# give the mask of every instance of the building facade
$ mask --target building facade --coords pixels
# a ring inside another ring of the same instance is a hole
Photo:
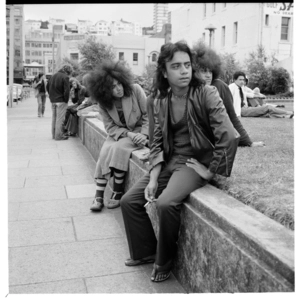
[[[145,66],[148,64],[156,63],[157,58],[161,47],[164,43],[164,38],[153,38],[138,36],[131,34],[120,34],[113,36],[107,36],[95,35],[98,41],[108,44],[113,46],[114,52],[117,60],[126,61],[129,66],[135,75],[141,75],[145,70]],[[56,59],[56,64],[59,65],[64,57],[75,60],[80,61],[82,57],[81,56],[78,47],[79,44],[85,42],[89,35],[77,34],[71,34],[62,36]]]
[[[93,24],[90,20],[78,20],[77,27],[78,25],[78,33],[80,34],[84,34],[88,32],[89,32],[91,26],[92,28]]]
[[[121,34],[131,34],[139,36],[143,35],[142,34],[142,28],[139,22],[128,22],[122,19],[118,21],[112,21],[110,25],[110,35],[115,36]]]
[[[161,31],[163,26],[163,24],[168,23],[168,3],[155,3],[154,6],[153,25],[154,23],[154,33],[157,33]]]
[[[13,74],[14,78],[13,79],[14,83],[22,83],[24,75],[23,65],[24,61],[24,20],[23,5],[14,5],[14,22],[13,26],[14,30],[13,35],[13,41],[10,40],[10,31],[11,27],[10,20],[10,14],[12,5],[6,5],[6,36],[7,70],[7,84],[9,77],[9,57],[10,53],[9,51],[10,43],[13,42],[14,46],[13,54],[14,56],[14,64],[13,68],[14,68]]]
[[[43,66],[43,71],[46,75],[50,75],[53,73],[52,66],[53,66],[52,62],[53,58],[49,59],[45,57],[49,57],[56,56],[57,49],[60,41],[61,36],[64,34],[65,28],[65,22],[60,22],[58,23],[53,21],[52,18],[52,23],[32,20],[25,21],[25,72],[28,79],[32,79],[33,74],[30,65],[33,63],[37,63],[41,66]],[[43,22],[45,24],[42,26]]]
[[[289,3],[189,3],[173,11],[171,16],[172,30],[172,43],[183,39],[187,41],[190,46],[199,40],[203,40],[208,44],[211,42],[213,48],[219,53],[233,53],[239,62],[244,63],[245,58],[248,58],[249,53],[257,50],[258,45],[262,45],[265,48],[267,55],[276,57],[280,61],[293,56],[292,52],[293,44],[293,6]],[[211,41],[209,31],[205,29],[209,24],[216,28],[212,33]]]

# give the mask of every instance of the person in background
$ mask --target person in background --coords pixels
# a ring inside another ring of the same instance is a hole
[[[43,73],[39,73],[35,81],[34,85],[35,93],[36,98],[37,96],[38,108],[38,117],[43,117],[44,115],[46,99],[46,89],[47,83],[45,77]]]
[[[197,75],[206,82],[207,85],[211,85],[216,87],[222,99],[228,115],[234,127],[238,132],[240,136],[239,146],[260,147],[266,145],[261,141],[253,142],[240,121],[235,112],[233,105],[233,98],[228,85],[219,78],[222,72],[222,65],[220,57],[215,51],[208,47],[203,44],[197,44],[193,46],[194,58],[194,66],[196,70]]]
[[[50,100],[52,104],[52,138],[56,140],[67,140],[69,136],[65,136],[64,133],[63,122],[65,118],[65,115],[68,104],[70,91],[69,78],[72,74],[73,70],[72,66],[68,65],[64,65],[59,71],[52,76],[47,85],[47,90],[49,94]]]
[[[272,106],[266,105],[262,106],[250,107],[248,106],[247,99],[245,93],[243,89],[246,79],[245,73],[241,71],[238,71],[233,74],[234,83],[230,84],[229,87],[233,97],[233,103],[235,111],[237,116],[246,117],[264,117],[271,118],[269,117],[276,118],[294,118],[294,112],[276,108]]]
[[[146,108],[146,95],[142,88],[137,84],[133,84],[133,73],[120,62],[105,61],[86,77],[88,91],[92,99],[98,102],[101,116],[108,136],[101,148],[95,171],[96,189],[96,194],[90,209],[92,211],[101,211],[104,206],[104,192],[109,178],[113,176],[114,179],[112,195],[107,204],[108,209],[116,208],[120,206],[120,200],[124,192],[124,179],[129,166],[129,161],[132,151],[136,150],[146,145],[148,137],[148,120]]]
[[[180,214],[183,201],[195,190],[204,186],[216,173],[226,176],[230,175],[237,148],[239,137],[230,120],[220,97],[215,87],[205,86],[205,82],[195,76],[195,72],[192,68],[192,53],[187,44],[182,42],[163,44],[157,63],[156,78],[154,82],[154,129],[153,140],[150,147],[150,173],[145,174],[121,199],[121,206],[130,254],[130,258],[125,261],[125,266],[135,266],[154,262],[151,278],[152,282],[161,282],[169,278],[177,249],[177,244],[180,221]],[[147,202],[156,204],[159,219],[158,238],[156,238],[150,219],[146,211]]]
[[[77,109],[79,105],[81,105],[85,98],[89,96],[84,86],[80,84],[78,80],[74,78],[70,78],[70,100],[71,100],[73,104],[68,106],[66,110],[65,117],[63,124],[67,136],[76,136],[78,132],[78,122]]]

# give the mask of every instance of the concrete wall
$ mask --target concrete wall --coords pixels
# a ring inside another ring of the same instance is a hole
[[[294,292],[294,232],[287,229],[259,212],[227,195],[223,192],[210,185],[206,186],[193,192],[183,205],[182,210],[178,246],[178,251],[173,270],[174,274],[188,293],[251,292]],[[100,148],[106,137],[103,124],[98,118],[84,118],[80,117],[79,126],[79,136],[93,157],[97,160]],[[137,150],[132,153],[129,170],[126,179],[126,189],[130,188],[149,168],[149,164],[141,161],[140,157],[143,152]],[[158,219],[155,204],[149,204],[147,210],[157,236],[158,230]]]

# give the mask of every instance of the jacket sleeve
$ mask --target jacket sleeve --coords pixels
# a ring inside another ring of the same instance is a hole
[[[142,126],[141,133],[147,136],[148,136],[149,124],[146,105],[146,95],[142,87],[137,84],[135,84],[134,87],[135,93],[139,106],[140,110],[142,114]]]
[[[149,123],[149,142],[150,146],[153,140],[154,128],[154,106],[153,108],[154,101],[154,97],[151,95],[150,94],[147,98],[147,111]]]
[[[218,82],[219,81],[214,81],[212,85],[216,87],[224,104],[228,115],[234,127],[238,132],[240,135],[239,146],[250,146],[252,143],[252,141],[244,128],[242,124],[236,115],[233,105],[233,100],[232,95],[228,86],[224,83]]]
[[[153,112],[154,110],[153,116],[154,124],[153,141],[151,142],[149,160],[150,165],[150,169],[149,173],[158,163],[165,162],[163,148],[163,137],[162,130],[159,123],[158,118],[158,112],[157,112],[154,107]],[[154,101],[156,104],[160,104],[159,100]]]
[[[116,124],[107,111],[107,110],[99,106],[100,115],[101,115],[103,123],[104,123],[105,129],[109,136],[113,138],[113,139],[117,141],[119,138],[123,137],[122,134],[129,131],[126,127],[122,127]]]
[[[217,90],[215,86],[205,86],[204,97],[206,109],[208,113],[210,125],[213,133],[214,134],[215,146],[212,159],[209,165],[209,169],[212,173],[216,173],[223,157],[227,158],[229,163],[229,168],[232,168],[233,163],[238,143],[237,140],[239,136],[232,124]]]
[[[70,92],[69,77],[67,76],[65,76],[64,81],[64,97],[65,103],[68,103],[69,99]]]

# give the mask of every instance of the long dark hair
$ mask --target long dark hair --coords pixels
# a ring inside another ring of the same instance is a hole
[[[113,107],[113,81],[114,79],[121,83],[123,87],[124,91],[124,96],[129,97],[132,93],[133,75],[131,71],[120,62],[115,62],[110,60],[106,60],[98,66],[94,71],[90,72],[88,76],[85,77],[88,92],[93,100],[97,102],[100,106],[109,110]]]
[[[152,91],[153,96],[156,96],[159,92],[159,98],[163,98],[167,96],[170,86],[168,80],[164,76],[164,72],[166,72],[166,63],[173,59],[174,54],[177,52],[184,52],[188,54],[190,58],[191,63],[193,62],[193,58],[192,53],[188,45],[184,41],[180,41],[175,43],[168,43],[163,45],[160,52],[157,63],[157,67],[156,72],[154,79]],[[201,79],[195,76],[195,71],[192,67],[192,78],[189,85],[192,86],[198,86],[205,85],[205,82]]]
[[[192,49],[193,50],[194,60],[193,59],[195,71],[198,72],[200,68],[206,68],[212,71],[212,80],[219,78],[222,72],[222,62],[219,55],[213,50],[205,45],[204,43],[199,43],[194,45]]]

